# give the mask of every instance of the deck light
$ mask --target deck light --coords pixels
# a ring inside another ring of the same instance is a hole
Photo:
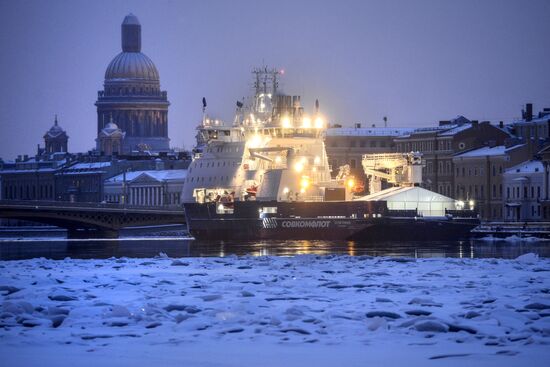
[[[302,127],[305,128],[311,128],[311,119],[309,117],[305,117],[304,116],[303,121]]]
[[[285,128],[291,128],[291,123],[289,118],[285,116],[282,120],[282,127]]]
[[[323,128],[324,124],[324,122],[322,118],[321,117],[317,117],[315,120],[315,128],[319,128],[317,129]]]

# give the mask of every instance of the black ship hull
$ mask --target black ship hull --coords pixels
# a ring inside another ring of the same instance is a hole
[[[189,231],[196,239],[229,240],[346,240],[371,241],[398,240],[456,240],[470,238],[472,229],[479,225],[478,218],[459,218],[450,216],[433,218],[426,218],[415,215],[409,211],[400,213],[388,211],[384,202],[329,202],[307,203],[267,202],[236,202],[232,213],[221,213],[215,203],[195,204],[185,204],[186,215]],[[266,213],[262,211],[271,209],[272,213]]]

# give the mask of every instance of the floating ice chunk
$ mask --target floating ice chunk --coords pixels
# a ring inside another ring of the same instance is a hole
[[[398,314],[393,312],[385,311],[373,311],[366,313],[366,317],[369,318],[380,317],[392,319],[396,319],[401,318],[401,315]]]
[[[409,304],[417,304],[423,306],[442,307],[443,305],[442,303],[438,303],[433,301],[433,299],[429,298],[413,298],[410,302],[409,300]]]
[[[130,317],[131,315],[130,311],[125,307],[120,305],[113,305],[111,309],[111,311],[109,315],[111,317]]]
[[[447,324],[449,328],[448,331],[451,332],[455,332],[464,331],[471,334],[477,334],[477,329],[474,328],[474,327],[458,324],[453,323],[449,323]]]
[[[426,332],[446,332],[449,330],[449,326],[443,323],[433,320],[426,320],[428,321],[423,321],[416,324],[415,323],[415,328],[417,331]]]
[[[374,317],[369,323],[367,327],[369,331],[375,331],[379,329],[386,329],[387,327],[387,322],[385,318],[376,316],[378,317]]]
[[[0,295],[5,296],[9,295],[16,292],[20,291],[22,289],[15,287],[11,286],[1,285],[0,288]]]
[[[475,311],[468,311],[467,313],[463,315],[464,318],[469,319],[475,318],[481,316],[481,314]]]
[[[23,326],[26,327],[34,327],[42,325],[43,321],[40,320],[35,318],[22,318],[17,321]]]
[[[65,309],[53,306],[49,306],[51,307],[48,307],[47,314],[50,316],[59,316],[57,315],[67,316],[70,312],[70,310]]]
[[[279,331],[286,333],[295,333],[303,335],[308,335],[312,334],[308,331],[304,329],[300,328],[288,328],[286,329],[282,329]]]
[[[52,323],[52,327],[56,328],[60,326],[62,324],[66,317],[65,315],[57,315],[50,318],[50,319]]]
[[[539,256],[533,253],[527,253],[516,258],[516,262],[517,261],[524,264],[534,264],[538,262],[539,258]]]
[[[32,314],[34,310],[33,306],[29,303],[24,301],[16,302],[17,303],[7,301],[2,303],[2,308],[3,312],[8,313],[15,315],[18,315],[23,313],[27,313]]]
[[[189,263],[187,262],[182,261],[182,260],[177,259],[172,261],[171,266],[189,266]]]
[[[543,310],[550,309],[550,305],[537,302],[533,303],[532,303],[525,306],[525,309],[539,310]]]
[[[218,294],[214,294],[210,295],[207,295],[198,297],[201,298],[203,301],[208,302],[218,300],[222,298],[222,295]]]
[[[201,310],[195,306],[191,305],[173,304],[171,304],[163,308],[168,312],[177,311],[185,311],[188,313],[194,314],[200,312]]]
[[[432,312],[424,310],[418,309],[414,309],[416,310],[409,310],[404,312],[408,315],[415,316],[429,316],[433,313]]]
[[[48,298],[53,301],[58,301],[62,302],[71,301],[77,300],[77,297],[73,296],[71,296],[60,294],[56,294],[58,295],[49,295]]]

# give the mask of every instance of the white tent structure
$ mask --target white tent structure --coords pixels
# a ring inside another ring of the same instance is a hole
[[[394,187],[356,199],[366,201],[386,201],[388,209],[393,210],[412,210],[417,209],[419,215],[427,217],[445,216],[445,210],[457,210],[456,201],[453,199],[425,189],[424,188],[413,186],[415,187]]]

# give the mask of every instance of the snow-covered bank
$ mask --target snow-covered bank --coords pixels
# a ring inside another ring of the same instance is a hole
[[[517,365],[544,366],[550,358],[550,260],[527,254],[516,260],[479,259],[404,259],[308,255],[291,258],[262,257],[118,259],[57,261],[42,259],[0,262],[0,351],[4,364],[12,366],[72,365],[193,366],[303,366],[364,365],[369,362],[387,365],[462,365],[476,361],[480,365],[508,366]]]

